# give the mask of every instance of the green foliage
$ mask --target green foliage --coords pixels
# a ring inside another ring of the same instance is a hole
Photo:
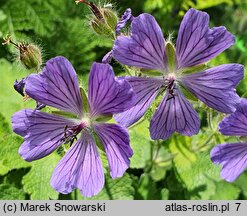
[[[233,184],[220,179],[220,167],[212,163],[209,156],[211,148],[218,143],[236,142],[238,138],[222,136],[218,131],[218,124],[224,116],[207,108],[198,101],[192,103],[199,114],[201,121],[201,131],[193,137],[182,136],[176,133],[169,139],[165,141],[154,141],[150,139],[149,128],[149,123],[162,97],[161,94],[138,124],[129,127],[130,143],[134,153],[131,159],[130,167],[122,178],[113,179],[109,178],[109,167],[105,153],[100,150],[106,182],[102,191],[92,199],[102,200],[107,199],[220,199],[247,199],[247,173],[243,173]],[[2,0],[0,4],[0,37],[10,34],[17,41],[34,41],[41,45],[45,53],[44,60],[59,55],[67,57],[72,63],[77,71],[80,83],[87,90],[88,75],[92,62],[96,61],[100,62],[105,53],[111,50],[113,43],[112,39],[95,35],[89,25],[90,10],[83,4],[75,5],[74,1],[30,0]],[[24,161],[18,154],[18,149],[23,141],[21,137],[14,134],[11,129],[11,116],[17,111],[27,107],[35,108],[35,102],[31,100],[23,102],[22,98],[13,88],[13,82],[27,76],[28,72],[18,63],[13,63],[17,51],[12,46],[0,48],[0,74],[1,78],[0,95],[0,199],[84,199],[78,189],[67,195],[58,194],[50,185],[50,178],[55,167],[61,157],[55,152],[43,159],[29,163]],[[155,16],[162,29],[166,38],[172,32],[172,41],[175,42],[182,16],[191,7],[206,10],[210,15],[212,26],[223,25],[236,36],[236,45],[219,55],[207,64],[208,67],[235,62],[247,65],[247,59],[247,5],[245,1],[221,0],[180,0],[176,1],[164,0],[155,0],[136,1],[122,0],[115,5],[121,15],[127,7],[131,7],[134,17],[145,11]],[[132,67],[122,67],[113,62],[113,66],[116,74],[127,75],[122,71],[126,70],[133,75],[138,75],[142,72]],[[245,77],[238,87],[237,91],[242,97],[247,97],[247,85]],[[193,99],[191,95],[186,94],[189,98]]]
[[[232,184],[225,182],[221,181],[216,183],[216,191],[214,195],[210,197],[210,199],[217,200],[234,200],[238,198],[238,196],[239,198],[240,188]]]
[[[32,162],[32,166],[30,171],[23,178],[22,182],[24,186],[23,188],[25,192],[29,193],[31,195],[31,199],[36,200],[40,200],[57,199],[58,197],[58,193],[51,187],[49,182],[52,175],[52,173],[60,158],[57,154],[53,153],[51,155],[37,161]]]
[[[18,150],[23,140],[18,136],[11,134],[7,136],[0,140],[0,145],[1,149],[0,154],[0,160],[4,166],[8,168],[8,171],[15,169],[26,167],[28,167],[31,165],[22,159],[18,153]]]
[[[45,36],[54,34],[56,30],[56,26],[58,22],[61,22],[60,18],[65,8],[65,4],[63,4],[63,0],[59,0],[55,1],[49,0],[44,1],[40,0],[22,0],[24,1],[7,0],[2,7],[3,14],[7,15],[7,19],[3,19],[0,24],[3,34],[10,34],[19,39],[26,39],[26,32],[31,32],[39,36]]]
[[[133,198],[134,193],[134,189],[132,185],[132,180],[128,174],[125,174],[123,177],[112,180],[108,175],[106,175],[105,180],[105,185],[102,191],[97,195],[90,199],[95,200],[132,200]]]
[[[13,86],[15,79],[19,80],[27,76],[28,74],[20,65],[16,64],[10,64],[7,60],[3,59],[0,59],[0,71],[1,81],[0,90],[1,94],[0,101],[1,104],[0,109],[0,113],[4,114],[4,116],[8,123],[10,123],[13,113],[24,108],[29,106],[33,106],[34,108],[34,102],[30,100],[29,99],[26,103],[22,101],[22,96],[20,95],[14,90]]]
[[[25,199],[25,195],[24,191],[19,189],[20,188],[17,188],[8,182],[5,182],[0,185],[0,192],[1,190],[0,196],[0,200],[23,200]]]
[[[149,134],[148,125],[149,127],[149,123],[146,121],[141,122],[141,123],[134,127],[129,129],[130,138],[131,148],[132,148],[134,153],[131,159],[130,167],[133,168],[144,168],[146,163],[150,157],[150,141],[148,138]]]

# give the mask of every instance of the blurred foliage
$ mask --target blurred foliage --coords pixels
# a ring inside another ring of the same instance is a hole
[[[218,133],[217,126],[223,115],[214,112],[197,101],[192,103],[201,118],[201,129],[198,135],[191,137],[185,137],[175,133],[172,137],[165,141],[152,141],[149,137],[149,120],[156,107],[156,103],[150,108],[142,121],[129,128],[131,143],[134,152],[128,172],[121,178],[113,180],[107,175],[104,189],[92,199],[205,199],[247,199],[247,176],[246,172],[241,175],[238,180],[230,184],[220,179],[220,167],[211,163],[209,156],[209,150],[218,143],[233,142],[238,138],[224,137]],[[53,0],[0,0],[0,37],[10,34],[15,41],[31,41],[43,48],[43,58],[44,62],[54,56],[62,55],[68,58],[74,66],[79,76],[80,83],[87,88],[87,76],[93,61],[101,61],[102,57],[110,50],[113,43],[111,39],[100,37],[94,34],[89,25],[90,10],[83,4],[75,5],[74,1]],[[11,117],[13,113],[26,107],[34,107],[35,103],[30,100],[24,102],[20,96],[13,89],[13,84],[16,79],[20,79],[27,76],[28,72],[18,63],[18,52],[13,47],[0,45],[0,74],[1,78],[0,95],[0,199],[84,199],[78,190],[66,195],[59,194],[50,187],[49,182],[52,172],[60,157],[56,152],[41,160],[30,163],[24,161],[18,154],[18,148],[23,140],[11,131]],[[180,0],[176,1],[168,0],[122,0],[117,2],[112,1],[114,9],[118,10],[119,16],[130,6],[135,17],[144,12],[151,13],[157,20],[161,27],[166,38],[172,34],[174,44],[182,17],[190,7],[203,10],[210,14],[211,26],[225,25],[236,37],[236,45],[210,61],[209,66],[235,62],[247,65],[247,2],[243,0]],[[245,77],[237,88],[238,93],[243,97],[247,97],[247,78]],[[124,69],[114,61],[114,69],[120,74],[124,74]],[[109,173],[105,155],[103,159],[105,171]]]

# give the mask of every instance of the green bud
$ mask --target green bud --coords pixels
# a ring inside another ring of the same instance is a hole
[[[38,70],[39,70],[42,63],[42,55],[39,47],[33,44],[29,43],[17,43],[13,41],[10,35],[8,35],[4,38],[4,43],[1,44],[6,45],[10,45],[10,44],[14,45],[15,48],[19,50],[19,57],[20,61],[24,67],[25,67],[29,70],[33,69]]]
[[[167,60],[169,71],[174,71],[176,64],[176,54],[174,45],[170,42],[167,42],[166,44],[166,48],[165,46],[166,50]]]
[[[99,20],[96,18],[94,18],[90,23],[93,29],[97,34],[106,36],[108,37],[113,35],[113,32],[109,26],[101,20]]]
[[[116,14],[112,9],[104,7],[100,7],[97,5],[91,2],[84,0],[77,0],[76,2],[77,4],[80,3],[86,4],[90,9],[93,15],[90,21],[90,24],[95,32],[100,35],[103,35],[109,37],[113,37],[115,32],[115,27],[118,21],[118,18]]]
[[[115,26],[116,26],[118,22],[118,18],[114,11],[110,10],[112,9],[106,8],[100,8],[100,10],[102,13],[104,19],[107,24],[111,29],[113,31],[115,31]]]
[[[19,47],[19,51],[20,55],[19,57],[21,62],[28,70],[35,69],[35,70],[39,70],[42,63],[42,55],[40,50],[39,47],[33,44],[23,45],[25,44],[20,44]]]

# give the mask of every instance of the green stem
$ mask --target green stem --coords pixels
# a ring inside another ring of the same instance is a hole
[[[208,124],[211,130],[214,130],[212,122],[213,117],[212,116],[212,111],[210,108],[207,113],[207,118]]]

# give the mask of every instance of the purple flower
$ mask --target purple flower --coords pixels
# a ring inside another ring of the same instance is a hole
[[[181,86],[188,90],[208,106],[223,113],[233,113],[240,99],[235,90],[236,86],[243,77],[243,66],[238,64],[225,64],[196,73],[188,73],[189,70],[199,68],[203,64],[234,44],[234,36],[227,31],[225,27],[220,27],[208,28],[209,18],[208,14],[191,8],[185,15],[180,26],[175,49],[171,42],[165,42],[160,28],[153,16],[146,14],[142,14],[132,20],[131,27],[131,36],[118,36],[113,48],[113,57],[121,63],[130,66],[138,67],[143,69],[154,70],[161,75],[154,77],[155,73],[150,77],[127,77],[125,78],[132,86],[137,96],[134,106],[130,109],[116,116],[116,120],[125,126],[129,126],[140,119],[144,114],[156,96],[164,92],[164,96],[150,122],[150,133],[152,139],[167,139],[172,133],[177,132],[189,136],[198,133],[200,126],[198,115],[190,103],[183,95]],[[148,72],[152,75],[152,71]]]
[[[114,73],[111,66],[107,64],[93,63],[89,77],[88,102],[82,97],[74,68],[66,58],[62,57],[57,57],[48,61],[41,74],[31,75],[26,78],[26,83],[25,88],[28,95],[40,103],[62,110],[55,113],[66,113],[66,117],[54,113],[50,114],[38,110],[26,109],[15,113],[12,118],[12,123],[14,132],[24,137],[24,141],[19,150],[20,155],[27,161],[33,161],[44,157],[48,155],[63,144],[68,144],[72,145],[61,160],[55,169],[51,181],[52,187],[59,192],[66,194],[71,192],[74,188],[79,188],[84,197],[89,197],[95,195],[101,190],[104,184],[104,176],[103,169],[99,154],[96,145],[96,136],[101,141],[107,156],[110,169],[110,174],[112,178],[121,177],[129,166],[129,159],[133,153],[129,145],[129,138],[127,130],[123,126],[103,122],[102,119],[117,113],[122,112],[132,106],[133,102],[133,92],[128,82],[124,80],[118,80],[114,78]],[[89,106],[88,112],[82,110],[87,110],[87,102]]]
[[[247,143],[228,143],[224,144],[221,144],[214,147],[211,151],[211,160],[216,164],[221,164],[222,166],[221,177],[227,181],[232,182],[244,171],[247,165]],[[247,136],[247,99],[241,99],[241,101],[235,112],[229,116],[224,118],[220,124],[219,123],[219,128],[220,132],[224,135],[233,136]]]

